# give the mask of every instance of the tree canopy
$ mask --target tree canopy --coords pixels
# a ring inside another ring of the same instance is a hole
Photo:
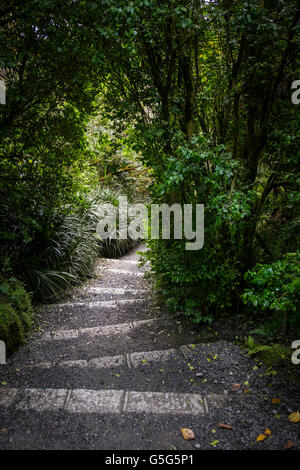
[[[155,280],[165,295],[170,308],[183,311],[195,321],[208,321],[223,311],[239,311],[241,295],[247,286],[247,274],[257,263],[271,265],[282,259],[286,253],[296,253],[299,239],[299,107],[291,101],[292,83],[299,78],[300,0],[252,0],[237,2],[233,0],[134,0],[68,0],[26,1],[10,0],[0,6],[0,79],[6,82],[7,104],[0,107],[1,216],[2,260],[17,269],[25,249],[31,242],[35,253],[38,245],[36,232],[41,245],[51,238],[53,216],[88,207],[82,195],[89,192],[83,180],[94,188],[99,186],[99,174],[89,169],[98,162],[105,170],[100,176],[103,181],[113,168],[127,168],[127,157],[149,169],[152,178],[149,193],[154,202],[205,203],[205,245],[199,252],[189,253],[184,248],[184,240],[150,240],[148,255]],[[98,119],[102,130],[96,135],[97,146],[92,146],[87,131]],[[52,266],[42,248],[44,266]],[[108,166],[109,152],[114,154],[114,163]]]

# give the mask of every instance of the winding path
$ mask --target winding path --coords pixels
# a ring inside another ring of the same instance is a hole
[[[45,307],[40,313],[40,331],[33,334],[27,345],[17,352],[1,370],[1,381],[6,381],[7,385],[0,387],[0,448],[7,449],[203,449],[215,447],[224,449],[253,448],[257,434],[270,424],[269,414],[274,419],[268,390],[263,379],[257,375],[254,362],[239,348],[225,341],[210,343],[200,342],[199,330],[180,319],[169,315],[158,306],[143,272],[146,268],[138,267],[138,254],[134,251],[118,260],[109,260],[96,269],[95,277],[78,290],[72,299]],[[232,392],[232,383],[253,383],[253,393],[249,394]],[[191,427],[197,437],[192,441],[186,441],[181,437],[180,427]],[[233,430],[222,430],[217,427],[219,422],[232,424]],[[277,440],[270,440],[265,448],[278,448]],[[297,441],[296,429],[291,427],[289,437]]]

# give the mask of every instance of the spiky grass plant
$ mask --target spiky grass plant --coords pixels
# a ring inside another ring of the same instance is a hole
[[[119,194],[107,188],[96,191],[89,195],[79,207],[63,207],[63,212],[51,211],[44,211],[41,207],[38,213],[33,216],[20,218],[6,213],[6,225],[12,227],[15,243],[15,249],[11,251],[9,256],[12,266],[12,271],[21,279],[25,281],[28,290],[32,292],[36,300],[46,300],[50,297],[57,297],[73,285],[77,284],[92,273],[95,260],[99,256],[110,258],[122,256],[137,244],[136,240],[127,239],[123,240],[118,237],[118,226],[116,230],[116,238],[101,239],[97,237],[96,229],[99,218],[98,208],[100,204],[109,203],[117,208],[119,203]]]
[[[51,216],[51,221],[44,222],[43,230],[36,233],[31,243],[27,244],[26,250],[19,261],[19,269],[28,286],[28,288],[34,292],[35,296],[45,300],[50,296],[57,296],[74,284],[78,283],[87,276],[91,274],[95,260],[98,255],[98,243],[95,235],[95,225],[93,219],[84,214],[74,212],[66,215]]]
[[[110,237],[103,239],[98,239],[99,247],[99,252],[100,256],[107,258],[117,258],[125,254],[136,246],[139,242],[138,240],[134,240],[129,237],[125,239],[119,237],[119,229],[118,225],[119,217],[117,217],[117,225],[116,230],[112,233]],[[90,212],[97,221],[98,223],[98,209],[100,205],[108,203],[113,205],[118,210],[119,214],[124,216],[126,214],[119,213],[123,211],[119,208],[119,198],[120,194],[116,191],[108,188],[103,188],[102,190],[95,192],[92,196],[90,203]],[[128,222],[130,219],[126,213]]]

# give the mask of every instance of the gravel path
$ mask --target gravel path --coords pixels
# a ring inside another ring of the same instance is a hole
[[[286,383],[286,376],[275,375],[262,364],[250,358],[244,350],[225,339],[205,341],[200,327],[193,327],[180,317],[173,317],[159,307],[149,284],[143,276],[144,269],[138,266],[139,255],[134,251],[118,260],[99,261],[94,277],[63,302],[42,307],[38,313],[38,331],[32,334],[27,344],[11,357],[7,365],[1,366],[0,405],[0,449],[154,449],[281,449],[288,440],[294,441],[294,449],[300,449],[300,424],[291,424],[287,418],[290,413],[300,408],[300,395],[298,382]],[[181,436],[181,427],[189,427],[194,431],[195,439],[187,442]],[[273,435],[258,444],[255,439],[267,426]],[[232,429],[220,429],[219,422],[231,425]],[[280,398],[281,404],[272,404],[272,398]]]

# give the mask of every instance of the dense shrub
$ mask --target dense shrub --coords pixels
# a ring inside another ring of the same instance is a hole
[[[269,323],[271,322],[274,328],[283,325],[284,332],[286,333],[290,326],[296,331],[300,331],[300,253],[287,254],[280,260],[274,263],[267,265],[259,265],[245,274],[245,280],[249,286],[242,296],[243,301],[247,304],[251,305],[253,309],[260,312],[262,311],[267,313],[269,317]]]
[[[16,279],[12,277],[5,279],[1,275],[0,280],[0,339],[5,342],[8,353],[12,353],[18,346],[24,342],[26,333],[31,327],[33,315],[33,310],[29,295],[24,288],[23,284]]]
[[[194,138],[190,146],[180,146],[176,156],[169,162],[169,171],[166,175],[166,181],[155,189],[163,195],[174,182],[185,180],[191,182],[190,189],[186,194],[189,203],[205,203],[205,217],[204,222],[205,232],[203,249],[195,251],[186,251],[185,246],[185,240],[154,240],[149,243],[150,249],[145,256],[150,260],[154,277],[157,285],[161,288],[170,309],[183,311],[194,322],[211,322],[215,316],[237,304],[239,289],[240,266],[237,260],[237,253],[235,245],[237,233],[237,221],[241,228],[249,210],[249,199],[251,195],[245,196],[239,191],[227,191],[239,167],[231,160],[231,156],[221,145],[209,151],[208,143],[203,138]],[[207,160],[214,168],[214,172],[207,172]],[[196,178],[200,180],[202,184],[197,187],[191,183]]]

